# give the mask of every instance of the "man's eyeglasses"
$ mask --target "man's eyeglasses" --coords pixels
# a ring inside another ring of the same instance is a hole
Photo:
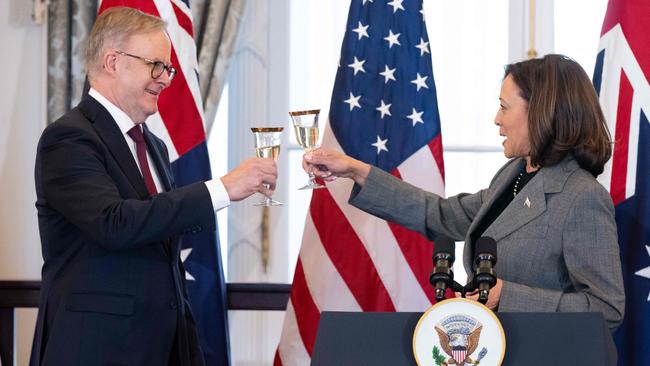
[[[167,65],[160,61],[156,61],[145,58],[117,50],[115,52],[121,55],[127,56],[138,59],[152,66],[151,73],[151,78],[155,79],[159,78],[165,70],[167,72],[170,82],[175,76],[177,71],[171,64]]]

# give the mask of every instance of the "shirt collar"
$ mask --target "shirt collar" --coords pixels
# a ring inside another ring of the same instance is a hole
[[[118,126],[122,134],[126,135],[128,131],[136,125],[128,115],[123,111],[116,106],[96,90],[90,87],[88,94],[99,102],[107,110]]]

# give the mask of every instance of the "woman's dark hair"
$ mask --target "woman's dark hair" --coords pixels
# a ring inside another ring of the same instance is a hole
[[[602,173],[605,164],[611,156],[611,139],[596,92],[588,76],[579,64],[566,56],[551,54],[539,59],[534,59],[511,64],[505,66],[505,77],[510,75],[521,91],[521,95],[528,103],[528,121],[531,165],[541,167],[554,165],[560,162],[570,153],[582,168],[592,173],[595,177]]]

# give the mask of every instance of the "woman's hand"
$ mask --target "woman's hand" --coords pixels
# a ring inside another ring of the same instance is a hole
[[[339,177],[343,177],[352,179],[361,186],[365,183],[365,179],[368,175],[370,171],[370,165],[362,162],[337,151],[321,148],[305,154],[303,157],[303,167],[306,172],[311,172],[326,181],[332,181]]]
[[[501,279],[497,279],[495,286],[490,290],[489,294],[488,299],[485,305],[492,310],[496,310],[499,304],[501,290],[503,283]],[[471,300],[478,301],[478,291],[475,291],[470,294],[466,294],[466,298]]]

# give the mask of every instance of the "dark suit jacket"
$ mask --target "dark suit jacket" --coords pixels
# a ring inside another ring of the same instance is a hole
[[[161,140],[144,128],[145,140],[166,192],[150,197],[141,174],[121,132],[107,110],[93,98],[87,96],[78,106],[45,129],[39,142],[35,170],[38,215],[43,257],[41,301],[32,353],[31,365],[161,365],[172,364],[189,365],[204,364],[185,290],[184,270],[179,257],[181,234],[215,229],[215,217],[207,188],[201,182],[176,189],[173,182],[166,148]]]

